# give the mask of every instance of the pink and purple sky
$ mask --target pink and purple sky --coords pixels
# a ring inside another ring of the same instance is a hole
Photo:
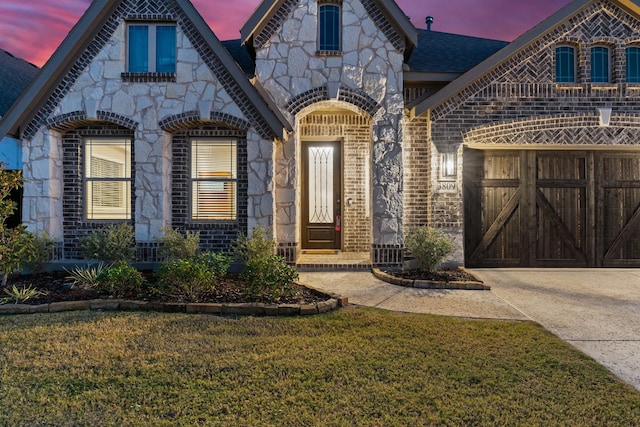
[[[425,17],[430,15],[435,18],[432,30],[511,41],[570,2],[570,0],[395,0],[417,28],[425,28]],[[0,48],[39,66],[43,65],[88,7],[91,0],[1,0],[0,5]],[[191,0],[194,5],[221,40],[239,39],[239,30],[262,0]]]

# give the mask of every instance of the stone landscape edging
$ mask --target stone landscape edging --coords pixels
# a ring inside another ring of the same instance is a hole
[[[56,302],[38,305],[20,304],[6,304],[0,305],[0,315],[15,314],[50,313],[85,310],[106,311],[152,311],[170,313],[208,314],[223,315],[274,316],[288,316],[311,315],[326,313],[348,304],[348,298],[305,286],[328,297],[327,300],[311,304],[277,304],[255,303],[191,303],[161,302],[117,299],[100,299]]]
[[[439,281],[408,279],[394,276],[376,268],[372,270],[375,277],[388,283],[400,286],[424,289],[437,289],[460,290],[491,290],[490,286],[486,285],[480,281],[453,281],[449,282]],[[469,274],[473,275],[471,272],[466,272]]]

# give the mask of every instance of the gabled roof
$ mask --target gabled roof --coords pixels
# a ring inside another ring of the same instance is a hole
[[[0,117],[4,116],[7,111],[20,95],[24,89],[28,86],[32,79],[38,71],[38,67],[17,57],[6,51],[0,49]]]
[[[94,0],[88,9],[34,79],[32,83],[22,94],[0,123],[0,137],[7,135],[19,137],[21,128],[27,124],[47,101],[50,95],[105,24],[123,0]],[[182,10],[212,50],[216,54],[235,83],[255,107],[268,126],[278,138],[283,138],[285,131],[291,128],[290,124],[281,122],[253,86],[228,52],[193,6],[188,0],[173,0]]]
[[[283,6],[286,0],[263,0],[240,30],[242,44],[250,43],[255,34],[261,30],[271,18],[278,14],[279,9]],[[409,52],[418,42],[415,28],[406,15],[395,2],[394,0],[376,0],[376,2],[385,16],[404,37],[408,45],[407,51]]]
[[[469,85],[486,75],[495,68],[557,26],[579,13],[592,3],[599,0],[575,0],[569,4],[488,58],[430,97],[415,104],[409,106],[411,117],[420,116],[426,112],[440,105],[463,90]],[[640,0],[606,0],[633,14],[640,16]]]

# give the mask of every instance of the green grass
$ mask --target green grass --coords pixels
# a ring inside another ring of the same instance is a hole
[[[68,425],[73,426],[275,425],[290,426],[545,425],[603,426],[640,425],[640,393],[619,381],[601,366],[532,322],[478,321],[350,308],[326,315],[300,318],[229,318],[181,314],[84,312],[0,317],[0,426]]]

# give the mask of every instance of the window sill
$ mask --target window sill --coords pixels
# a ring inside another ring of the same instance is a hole
[[[577,83],[556,83],[556,89],[559,90],[583,90],[583,86]]]
[[[343,52],[338,50],[319,50],[317,51],[316,52],[316,56],[322,56],[326,57],[331,56],[343,56]]]
[[[125,82],[137,82],[135,83],[144,82],[176,82],[176,72],[169,73],[145,72],[123,72],[121,75],[122,80]]]
[[[591,86],[590,84],[592,90],[608,90],[608,91],[612,90],[616,90],[618,89],[618,85],[613,84],[609,83],[591,83]]]

